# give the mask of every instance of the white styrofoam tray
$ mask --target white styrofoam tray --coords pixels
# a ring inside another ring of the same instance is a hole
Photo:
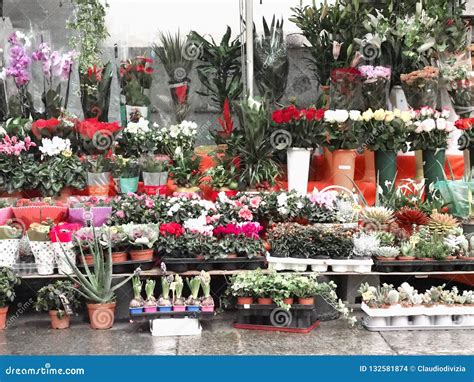
[[[285,270],[302,271],[306,271],[309,265],[312,271],[319,272],[326,272],[330,265],[333,272],[350,272],[367,273],[371,272],[371,268],[374,263],[372,259],[363,260],[351,259],[338,260],[328,259],[315,259],[285,258],[267,256],[267,259],[270,269],[280,271]]]
[[[377,317],[411,316],[422,315],[433,316],[456,315],[474,315],[474,306],[465,306],[459,307],[455,306],[451,307],[441,305],[429,307],[424,306],[410,307],[403,307],[400,305],[392,306],[388,308],[370,308],[365,303],[361,303],[361,308],[368,316]]]
[[[202,328],[198,319],[194,318],[185,317],[183,318],[162,318],[150,320],[150,331],[153,336],[165,337],[166,336],[178,336],[199,335],[201,334]]]

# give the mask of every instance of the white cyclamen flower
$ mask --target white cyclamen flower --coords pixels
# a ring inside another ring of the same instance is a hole
[[[70,139],[63,139],[56,136],[51,139],[45,138],[42,139],[42,144],[39,149],[43,155],[50,156],[60,155],[63,151],[70,150]]]

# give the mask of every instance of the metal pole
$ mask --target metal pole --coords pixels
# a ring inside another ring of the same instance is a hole
[[[246,27],[246,71],[247,75],[246,76],[248,96],[253,98],[253,91],[254,69],[254,56],[253,33],[253,0],[246,0],[246,5],[245,9],[246,15],[245,19]]]

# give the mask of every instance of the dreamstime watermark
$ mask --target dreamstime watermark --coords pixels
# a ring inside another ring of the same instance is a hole
[[[5,375],[61,375],[65,376],[69,375],[73,376],[80,375],[85,375],[85,368],[53,368],[50,363],[45,363],[44,366],[35,368],[34,367],[24,368],[16,368],[11,366],[7,367],[4,371]]]
[[[33,306],[34,302],[33,298],[29,298],[26,302],[22,303],[23,302],[19,302],[17,305],[17,309],[18,308],[15,313],[9,317],[6,323],[6,327],[8,327],[13,326],[17,319],[27,311]]]

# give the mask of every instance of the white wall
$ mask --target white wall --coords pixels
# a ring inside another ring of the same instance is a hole
[[[107,13],[107,22],[110,34],[109,44],[118,43],[122,46],[149,46],[151,42],[157,41],[159,31],[164,32],[169,31],[174,32],[179,29],[185,34],[192,29],[202,34],[209,34],[219,40],[226,29],[226,24],[231,27],[234,35],[240,32],[239,15],[239,0],[107,0],[110,6]],[[262,0],[262,6],[259,0],[254,0],[254,18],[257,28],[261,29],[261,19],[264,15],[268,21],[274,14],[285,19],[285,33],[294,33],[299,31],[295,25],[287,20],[292,13],[289,8],[299,5],[300,0]],[[310,4],[312,0],[304,0],[302,4]]]

